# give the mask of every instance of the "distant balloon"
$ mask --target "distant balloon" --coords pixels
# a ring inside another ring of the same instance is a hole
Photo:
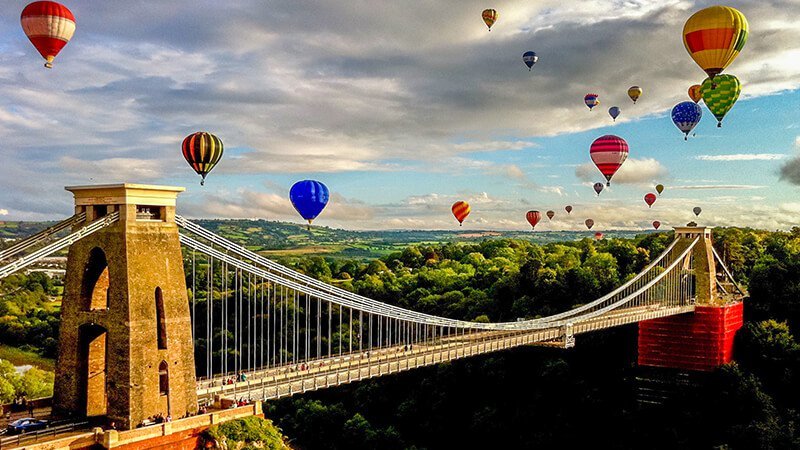
[[[471,210],[470,205],[465,201],[457,201],[452,205],[451,209],[453,214],[458,221],[461,227],[465,219],[469,214]]]
[[[615,106],[614,106],[608,109],[609,114],[615,122],[615,119],[620,115],[621,111],[619,107]]]
[[[491,28],[498,18],[498,12],[494,9],[485,9],[482,13],[482,18],[485,23],[491,32]]]
[[[589,229],[590,229],[593,227],[594,223],[595,222],[591,219],[586,219],[585,222],[586,227]]]
[[[725,6],[712,6],[694,13],[686,22],[683,29],[683,39],[686,50],[702,70],[706,72],[709,77],[713,77],[719,74],[737,57],[747,41],[749,29],[748,21],[741,12],[733,8]]]
[[[303,218],[308,221],[309,227],[313,220],[320,214],[327,204],[329,199],[329,193],[328,189],[323,183],[313,180],[302,180],[295,183],[290,189],[289,197],[294,207]]]
[[[732,75],[726,74],[717,76],[712,79],[706,79],[702,85],[702,93],[705,104],[712,113],[718,119],[718,127],[721,127],[722,120],[734,105],[738,98],[741,92],[741,85],[738,79]]]
[[[696,103],[700,103],[699,102],[702,98],[702,86],[698,84],[696,84],[689,87],[688,92],[689,97]]]
[[[604,234],[600,232],[596,232],[594,235],[595,240],[602,240],[604,238]]]
[[[638,86],[633,86],[628,89],[628,94],[631,99],[634,103],[635,104],[638,99],[642,94],[643,93],[642,89]]]
[[[52,68],[54,59],[71,38],[76,28],[75,18],[70,10],[65,6],[52,1],[35,1],[24,8],[21,14],[21,26],[33,45],[46,60],[45,67]]]
[[[693,208],[693,212],[697,217],[702,211],[703,210],[699,207],[695,207]]]
[[[574,208],[570,205],[568,205],[565,207],[565,211],[569,214],[571,214],[571,212],[573,209]]]
[[[655,221],[653,221],[652,224],[654,228],[654,229],[658,230],[660,228],[661,224],[661,222],[657,220]]]
[[[702,109],[696,103],[689,101],[685,101],[674,106],[672,110],[671,115],[673,122],[680,131],[684,132],[685,136],[685,140],[688,140],[688,135],[700,121],[702,116]]]
[[[529,72],[531,70],[532,66],[538,62],[538,57],[536,53],[532,51],[528,51],[523,54],[523,61],[527,66],[529,68]]]
[[[204,180],[207,174],[212,170],[222,157],[224,149],[222,141],[217,137],[210,133],[206,132],[196,132],[188,136],[183,140],[182,147],[182,153],[185,159],[197,174],[201,175],[201,185],[204,185]]]
[[[623,139],[617,136],[611,135],[605,135],[595,140],[590,147],[590,155],[592,160],[607,180],[607,185],[610,185],[610,180],[627,158],[629,153],[629,148],[627,142]]]
[[[663,184],[659,184],[655,186],[655,189],[659,195],[664,191],[664,187]]]
[[[589,93],[591,94],[587,94],[584,98],[584,101],[586,105],[591,111],[593,107],[594,107],[600,104],[599,98],[600,97],[596,94]]]
[[[548,210],[546,214],[549,220],[552,220],[555,215],[555,212],[551,210]]]
[[[644,200],[646,204],[650,207],[655,203],[656,199],[656,195],[652,193],[649,193],[644,196]]]
[[[603,183],[598,182],[593,185],[593,188],[598,196],[602,191],[604,188],[604,187]]]
[[[527,212],[526,217],[527,221],[529,222],[532,227],[532,229],[535,229],[536,224],[538,224],[541,219],[541,215],[539,211],[533,210]]]

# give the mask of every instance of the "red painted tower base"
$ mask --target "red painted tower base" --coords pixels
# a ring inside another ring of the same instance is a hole
[[[697,306],[694,314],[685,314],[639,322],[638,345],[638,365],[643,366],[663,367],[696,371],[710,371],[733,360],[733,342],[735,334],[743,325],[743,304],[738,302],[720,307],[712,306]]]

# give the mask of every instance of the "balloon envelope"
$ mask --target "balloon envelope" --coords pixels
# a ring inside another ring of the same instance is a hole
[[[700,121],[702,116],[702,110],[697,103],[689,101],[685,101],[674,106],[671,113],[672,120],[676,127],[685,134],[685,140],[688,140],[688,135]]]
[[[533,229],[535,229],[536,224],[538,224],[541,219],[541,215],[539,211],[533,210],[526,212],[526,218],[528,222],[529,222]]]
[[[597,232],[594,234],[594,238],[597,240],[599,240],[603,239],[604,236],[603,233],[599,232]]]
[[[485,23],[490,31],[493,24],[498,20],[498,14],[496,10],[492,9],[485,9],[482,13],[482,18]]]
[[[655,188],[658,194],[660,195],[664,190],[664,186],[661,184],[657,184]]]
[[[656,220],[657,221],[653,221],[652,224],[654,228],[654,229],[658,230],[660,228],[661,224],[661,222]]]
[[[597,195],[599,195],[604,188],[604,187],[603,183],[598,182],[593,185],[593,189],[594,189]]]
[[[683,29],[683,39],[686,50],[698,65],[710,77],[720,74],[739,54],[747,41],[749,25],[744,15],[739,11],[733,8],[725,6],[711,6],[695,13],[686,22]]]
[[[574,208],[570,205],[568,205],[565,207],[565,211],[569,214],[571,214],[571,212],[573,209]]]
[[[592,160],[607,180],[607,185],[610,185],[610,180],[627,158],[629,153],[629,148],[627,142],[623,139],[617,136],[611,135],[605,135],[595,140],[590,147],[590,155]]]
[[[707,107],[718,120],[718,127],[720,127],[722,120],[734,105],[738,98],[741,92],[741,85],[738,79],[732,75],[726,74],[717,76],[712,79],[706,79],[702,85],[702,91],[703,99]]]
[[[465,219],[469,214],[471,210],[470,205],[465,201],[457,201],[452,205],[451,210],[454,216],[458,221],[460,225],[462,224]]]
[[[555,212],[551,210],[548,210],[546,214],[549,220],[552,220],[555,214]]]
[[[76,28],[75,18],[72,13],[66,6],[50,1],[36,1],[26,6],[21,13],[21,25],[26,35],[34,46],[46,60],[45,67],[52,68],[53,60],[72,37]]]
[[[320,214],[327,204],[329,197],[329,193],[328,189],[323,183],[313,180],[302,180],[295,183],[290,190],[290,199],[294,207],[297,211],[309,224]]]
[[[699,207],[695,207],[693,208],[693,212],[697,217],[702,211],[703,210]]]
[[[197,174],[201,175],[201,185],[203,185],[206,175],[212,170],[222,157],[224,149],[222,141],[213,134],[206,132],[197,132],[187,136],[183,141],[182,146],[182,154],[189,165],[194,169]]]
[[[642,94],[643,93],[642,89],[638,86],[633,86],[628,89],[628,94],[632,101],[635,103]]]
[[[595,222],[591,219],[586,219],[585,222],[586,227],[589,229],[590,229],[593,227],[594,223]]]
[[[590,110],[594,107],[600,104],[599,98],[600,97],[596,94],[589,93],[591,94],[588,94],[584,97],[584,101],[586,105]]]
[[[656,199],[656,195],[652,193],[649,193],[644,196],[644,200],[646,204],[650,207],[655,203]]]
[[[615,119],[619,116],[621,111],[619,107],[615,106],[614,106],[608,109],[609,114],[615,122]]]
[[[698,84],[689,87],[688,92],[689,97],[696,103],[700,103],[699,102],[702,98],[702,86]]]
[[[538,57],[536,53],[532,51],[528,51],[523,54],[523,61],[527,66],[530,70],[535,63],[538,62]]]

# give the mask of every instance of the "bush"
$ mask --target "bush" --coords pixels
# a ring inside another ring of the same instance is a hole
[[[228,447],[232,449],[231,442],[241,442],[245,444],[252,444],[260,443],[263,447],[252,447],[247,445],[243,448],[258,448],[279,450],[288,448],[283,441],[283,437],[279,430],[268,420],[256,416],[246,417],[210,427],[205,433],[205,437],[220,441],[224,438],[229,442]]]

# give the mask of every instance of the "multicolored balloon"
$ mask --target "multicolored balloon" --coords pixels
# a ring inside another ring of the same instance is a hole
[[[628,96],[630,97],[634,104],[637,102],[638,98],[642,95],[643,91],[639,86],[633,86],[628,89]]]
[[[655,194],[651,193],[649,193],[644,196],[644,200],[646,204],[650,207],[654,204],[657,198]]]
[[[607,185],[610,186],[610,182],[614,174],[616,173],[627,158],[629,153],[629,148],[627,142],[623,139],[614,135],[606,135],[596,139],[592,144],[590,148],[590,154],[591,158],[597,167],[607,180]]]
[[[598,196],[602,191],[604,188],[604,184],[599,182],[598,182],[593,185],[593,188]]]
[[[73,14],[66,6],[52,1],[36,1],[26,6],[21,13],[21,25],[25,33],[35,47],[46,61],[44,65],[47,68],[52,68],[54,59],[71,38],[76,28],[76,22]]]
[[[532,51],[528,51],[523,54],[523,61],[527,66],[529,68],[529,72],[532,68],[532,66],[538,62],[538,57],[536,53]]]
[[[539,211],[533,210],[526,212],[526,218],[529,223],[532,227],[532,229],[535,229],[536,224],[538,224],[541,219],[541,215]]]
[[[688,92],[689,97],[696,103],[699,103],[700,100],[702,100],[702,86],[698,84],[696,84],[689,87]]]
[[[457,201],[452,205],[451,209],[453,214],[458,221],[461,227],[464,221],[471,211],[470,205],[465,201]]]
[[[548,210],[546,213],[547,216],[549,220],[552,220],[555,215],[555,212],[551,210]]]
[[[734,75],[725,74],[716,76],[712,79],[706,79],[701,86],[703,99],[707,107],[718,120],[718,127],[722,126],[721,122],[727,113],[731,110],[738,98],[741,92],[741,85],[738,79]]]
[[[660,228],[661,224],[661,222],[657,220],[655,221],[653,221],[652,224],[655,230],[658,230]]]
[[[616,106],[612,106],[608,111],[614,122],[615,122],[615,119],[619,116],[621,112],[620,108]]]
[[[685,136],[685,140],[688,140],[688,134],[692,131],[702,118],[702,110],[697,103],[686,101],[675,105],[672,110],[671,115],[673,122],[680,131],[684,132]]]
[[[295,183],[290,189],[289,196],[294,207],[303,218],[308,221],[308,226],[309,230],[312,222],[322,211],[328,203],[329,197],[329,190],[323,183],[313,180],[302,180]]]
[[[703,210],[699,207],[695,207],[693,208],[693,212],[697,217],[702,211]]]
[[[596,232],[594,235],[595,240],[602,240],[604,238],[604,234],[600,232]]]
[[[594,223],[595,222],[591,219],[586,219],[585,222],[586,227],[589,229],[590,229],[593,227]]]
[[[482,18],[485,23],[491,32],[491,28],[498,18],[498,12],[494,9],[485,9],[482,13]]]
[[[570,205],[568,205],[565,207],[565,211],[569,214],[571,214],[571,212],[573,209],[574,208]]]
[[[684,45],[690,55],[698,65],[711,79],[719,74],[737,57],[747,41],[749,25],[744,15],[736,9],[725,6],[713,6],[701,10],[692,15],[684,25],[683,34]]]
[[[187,162],[201,178],[201,185],[204,185],[204,181],[206,176],[215,166],[223,156],[224,148],[222,141],[213,134],[206,132],[196,132],[189,135],[183,140],[182,147],[182,154]]]
[[[655,187],[655,189],[659,195],[664,191],[664,187],[663,184],[657,184]]]
[[[589,93],[591,94],[587,94],[584,98],[584,101],[587,107],[591,110],[596,106],[600,104],[599,98],[600,97],[596,94]]]

